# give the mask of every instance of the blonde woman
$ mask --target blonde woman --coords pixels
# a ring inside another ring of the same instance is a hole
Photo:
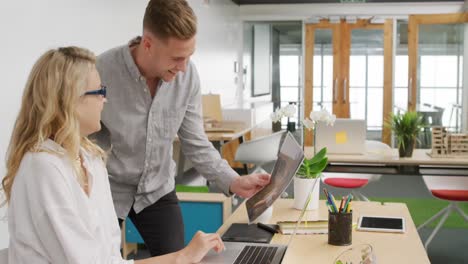
[[[106,87],[101,85],[99,75],[95,67],[95,56],[87,50],[75,47],[67,47],[48,51],[38,59],[32,70],[24,92],[20,112],[15,124],[7,155],[7,173],[2,183],[8,204],[10,242],[9,249],[9,263],[133,263],[122,259],[120,255],[120,231],[113,205],[106,168],[104,162],[104,151],[87,139],[88,135],[100,130],[100,117],[103,106],[106,101]],[[136,261],[135,263],[197,263],[211,248],[219,252],[224,246],[218,235],[198,232],[188,246],[177,252],[157,257]]]

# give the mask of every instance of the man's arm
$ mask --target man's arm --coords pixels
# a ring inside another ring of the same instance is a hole
[[[234,193],[242,197],[249,198],[270,182],[270,174],[251,174],[240,177],[229,165],[226,161],[221,158],[220,154],[213,146],[206,136],[203,125],[201,96],[200,83],[196,70],[192,64],[193,77],[192,80],[192,88],[187,109],[185,115],[178,133],[181,143],[181,147],[184,154],[187,158],[191,160],[197,170],[207,179],[215,182],[223,191],[227,195]]]
[[[197,170],[208,180],[213,181],[221,188],[226,195],[230,194],[229,188],[235,178],[239,176],[229,165],[226,161],[222,159],[219,153],[208,139],[205,133],[203,125],[200,84],[197,72],[192,63],[192,86],[187,109],[180,128],[177,132],[181,142],[181,147],[184,154],[194,165]]]

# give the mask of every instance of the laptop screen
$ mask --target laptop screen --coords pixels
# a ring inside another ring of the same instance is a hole
[[[246,203],[246,205],[249,221],[251,224],[256,219],[269,207],[275,202],[285,190],[293,178],[302,162],[304,158],[304,153],[301,146],[296,141],[288,131],[282,143],[278,154],[278,158],[273,169],[271,176],[270,184],[266,186],[260,191],[250,198]]]

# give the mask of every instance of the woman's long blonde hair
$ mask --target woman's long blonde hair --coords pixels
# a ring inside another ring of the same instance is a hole
[[[80,145],[90,152],[103,158],[105,154],[100,148],[85,137],[81,137],[79,124],[76,111],[80,96],[84,94],[88,80],[89,73],[93,68],[96,59],[93,53],[86,49],[75,47],[65,47],[48,51],[40,57],[33,67],[28,79],[23,95],[20,111],[15,123],[7,153],[6,166],[7,172],[2,182],[3,189],[5,193],[6,202],[10,202],[12,186],[22,159],[27,152],[37,152],[46,151],[40,148],[43,142],[50,138],[63,147],[66,153],[54,153],[67,156],[72,162],[78,156]]]

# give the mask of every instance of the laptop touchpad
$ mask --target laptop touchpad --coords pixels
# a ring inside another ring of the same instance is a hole
[[[226,249],[226,250],[219,253],[215,252],[214,250],[210,250],[206,256],[203,259],[201,263],[205,264],[216,263],[233,263],[234,261],[240,253],[245,246],[245,244],[243,243],[234,243],[224,242]]]

